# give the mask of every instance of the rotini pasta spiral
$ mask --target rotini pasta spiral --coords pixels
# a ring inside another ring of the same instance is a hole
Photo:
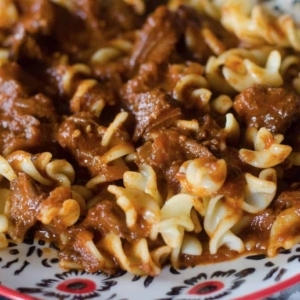
[[[255,84],[264,84],[274,86],[280,86],[284,82],[280,73],[281,59],[280,53],[277,51],[270,52],[267,57],[265,63],[265,67],[261,67],[258,63],[263,58],[265,54],[261,52],[262,58],[257,57],[255,52],[233,49],[225,52],[217,58],[212,56],[209,60],[206,67],[206,74],[209,84],[215,89],[223,93],[231,94],[233,90],[238,91],[242,91],[248,87],[252,86]],[[265,48],[266,53],[268,53],[270,49]],[[220,67],[222,71],[220,75]]]
[[[287,15],[275,16],[267,12],[262,5],[256,5],[257,1],[248,1],[247,4],[236,0],[227,0],[221,10],[221,22],[227,29],[232,31],[242,40],[251,45],[257,45],[270,44],[285,47],[291,46],[297,50],[299,50],[299,38],[298,29],[292,17]]]
[[[239,211],[233,207],[231,207],[221,194],[209,200],[209,201],[204,220],[204,228],[210,237],[209,246],[209,250],[211,254],[217,253],[218,248],[223,245],[227,245],[231,249],[236,251],[240,253],[244,251],[244,245],[243,241],[230,230],[239,220],[241,216],[241,211]]]
[[[281,140],[278,140],[279,136],[277,136],[277,142],[276,137],[274,138],[270,131],[265,128],[261,128],[257,133],[254,143],[254,151],[246,149],[240,149],[239,154],[241,159],[247,163],[256,167],[261,168],[269,168],[277,165],[281,163],[288,157],[292,150],[290,146],[280,144]]]
[[[10,27],[16,23],[18,19],[19,15],[18,14],[17,8],[12,0],[5,0],[0,2],[0,28],[6,29]]]

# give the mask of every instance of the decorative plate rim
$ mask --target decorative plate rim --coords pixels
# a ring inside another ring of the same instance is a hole
[[[299,274],[292,277],[277,284],[255,292],[239,297],[238,297],[231,300],[246,300],[261,299],[268,296],[273,295],[276,293],[288,288],[300,282],[300,274]],[[19,292],[13,289],[6,286],[0,284],[0,295],[6,297],[7,297],[12,300],[40,300],[40,298],[36,298],[32,296]]]
[[[269,258],[262,254],[244,256],[225,262],[197,266],[183,270],[176,270],[166,266],[159,277],[146,276],[142,277],[122,271],[114,275],[107,275],[100,271],[91,274],[80,270],[64,270],[59,268],[55,249],[51,248],[49,244],[37,240],[28,242],[16,245],[10,242],[9,248],[0,251],[0,294],[13,300],[62,299],[74,300],[93,299],[133,300],[140,299],[141,294],[145,294],[144,300],[206,300],[221,299],[242,300],[261,299],[281,292],[300,282],[300,275],[298,271],[300,262],[300,244],[289,250],[281,251],[275,258]]]
[[[299,274],[292,277],[277,284],[261,290],[239,297],[232,299],[233,300],[246,300],[261,299],[263,298],[274,294],[290,287],[300,282],[300,274]],[[39,300],[39,298],[36,298],[32,296],[19,292],[13,289],[6,286],[0,284],[0,295],[6,297],[10,298],[12,300]]]

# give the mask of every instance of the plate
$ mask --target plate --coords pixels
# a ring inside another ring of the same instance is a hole
[[[288,250],[280,252],[277,257],[271,259],[263,255],[256,255],[241,257],[233,261],[207,265],[181,270],[165,267],[158,277],[146,277],[136,276],[126,272],[120,272],[114,275],[108,275],[102,272],[98,272],[90,274],[79,270],[64,271],[59,267],[55,248],[41,240],[27,240],[22,244],[18,245],[10,243],[8,249],[0,251],[0,279],[2,286],[0,286],[0,293],[13,299],[27,300],[38,299],[63,299],[74,300],[93,299],[116,300],[140,300],[142,296],[144,300],[210,300],[219,299],[250,300],[263,298],[285,289],[300,281],[300,245]]]
[[[174,300],[212,300],[217,299],[246,300],[259,299],[274,295],[280,295],[280,291],[287,289],[300,281],[300,245],[297,245],[290,250],[281,251],[277,256],[271,259],[263,255],[242,256],[234,261],[199,266],[192,268],[176,270],[166,266],[158,277],[147,276],[143,277],[121,271],[113,275],[108,275],[102,272],[88,273],[84,271],[73,270],[67,271],[60,268],[55,248],[41,240],[34,240],[29,237],[21,244],[10,243],[7,249],[0,251],[0,294],[11,299],[27,300],[40,299],[61,299],[74,300],[93,299],[116,300]],[[287,12],[300,20],[300,0],[287,0],[277,1],[265,1],[265,5],[279,13]],[[283,294],[283,299],[287,299]]]

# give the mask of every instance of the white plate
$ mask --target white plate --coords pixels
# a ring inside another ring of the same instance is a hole
[[[244,257],[229,262],[213,264],[182,270],[175,270],[167,266],[159,277],[142,277],[122,272],[113,276],[107,275],[101,272],[90,274],[83,271],[65,271],[59,268],[55,249],[50,247],[42,241],[27,240],[24,244],[18,245],[11,243],[8,249],[0,251],[0,281],[4,287],[0,287],[0,294],[8,296],[12,299],[58,299],[79,300],[88,299],[123,300],[127,299],[134,300],[188,300],[239,299],[248,300],[259,299],[276,293],[294,284],[300,280],[300,245],[295,247],[291,250],[282,252],[276,257],[272,259],[259,255]]]
[[[168,267],[164,268],[161,275],[155,278],[151,277],[142,277],[123,272],[110,276],[100,272],[89,274],[83,271],[65,271],[59,268],[55,249],[41,241],[27,240],[24,244],[18,245],[11,243],[7,249],[0,251],[0,295],[4,295],[12,299],[62,299],[73,300],[94,299],[117,300],[190,300],[239,299],[248,300],[258,299],[273,295],[287,288],[300,281],[300,245],[295,247],[291,250],[282,252],[276,257],[271,259],[261,255],[242,257],[233,261],[208,265],[182,270],[175,270]],[[300,20],[300,1],[294,0],[286,0],[278,1],[266,1],[267,6],[274,8],[277,12],[287,11]]]

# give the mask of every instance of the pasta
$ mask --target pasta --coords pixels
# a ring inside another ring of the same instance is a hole
[[[214,88],[221,89],[220,92],[224,91],[228,93],[233,89],[237,91],[242,91],[248,87],[252,86],[255,84],[264,84],[272,86],[280,86],[283,82],[281,74],[279,72],[281,61],[280,53],[277,51],[271,51],[266,58],[265,67],[261,67],[257,64],[255,62],[257,58],[255,56],[253,62],[253,56],[257,53],[251,53],[251,50],[244,50],[234,49],[225,52],[221,55],[217,57],[211,56],[207,64],[206,69],[209,82]],[[222,76],[220,76],[219,68],[222,68]],[[263,51],[260,55],[266,55]],[[267,47],[265,51],[270,51]],[[260,57],[259,61],[264,57]]]
[[[1,11],[0,16],[0,27],[3,28],[8,28],[14,24],[16,21],[17,23],[18,16],[18,12],[16,7],[13,2],[14,1],[8,0],[4,0],[6,1],[2,1],[0,5],[1,5],[0,10]]]
[[[258,45],[266,43],[285,47],[286,46],[290,46],[299,51],[299,37],[298,30],[293,19],[290,16],[284,15],[278,17],[268,13],[260,6],[256,5],[255,1],[251,1],[247,2],[247,5],[237,0],[231,0],[226,2],[222,8],[224,14],[221,13],[221,23],[228,29],[234,31],[239,38],[251,45]]]
[[[246,193],[242,207],[243,210],[252,213],[257,213],[268,207],[271,202],[275,196],[277,188],[276,185],[277,181],[275,169],[265,169],[259,173],[259,177],[256,177],[248,173],[244,174],[247,185],[247,189]]]
[[[204,228],[210,237],[209,246],[209,250],[211,254],[215,254],[220,246],[225,244],[231,249],[236,251],[240,253],[244,250],[244,245],[241,239],[232,233],[230,229],[239,221],[241,214],[230,205],[228,205],[226,199],[222,198],[222,194],[210,199],[205,215],[204,222]]]
[[[180,171],[180,176],[182,172],[182,175],[181,184],[184,190],[187,190],[189,193],[194,194],[200,197],[205,197],[210,195],[218,191],[222,186],[226,178],[227,172],[226,162],[222,159],[211,158],[209,159],[203,158],[199,158],[192,161],[187,161],[182,164]]]
[[[254,151],[246,149],[240,149],[239,154],[241,159],[247,163],[258,168],[269,168],[277,165],[284,161],[288,157],[291,152],[291,147],[287,145],[283,145],[277,142],[275,137],[272,136],[272,135],[266,128],[262,127],[257,133],[254,143]]]
[[[290,14],[275,14],[264,1],[214,0],[170,0],[162,5],[160,1],[122,0],[107,1],[103,0],[76,1],[62,0],[3,0],[0,4],[0,249],[6,249],[11,241],[21,243],[31,233],[54,244],[57,249],[60,267],[68,269],[83,269],[88,272],[102,271],[111,274],[120,269],[139,275],[158,276],[165,265],[169,264],[176,268],[186,267],[233,258],[245,254],[262,253],[272,257],[283,249],[289,249],[300,242],[299,228],[300,109],[300,58],[299,24]]]

